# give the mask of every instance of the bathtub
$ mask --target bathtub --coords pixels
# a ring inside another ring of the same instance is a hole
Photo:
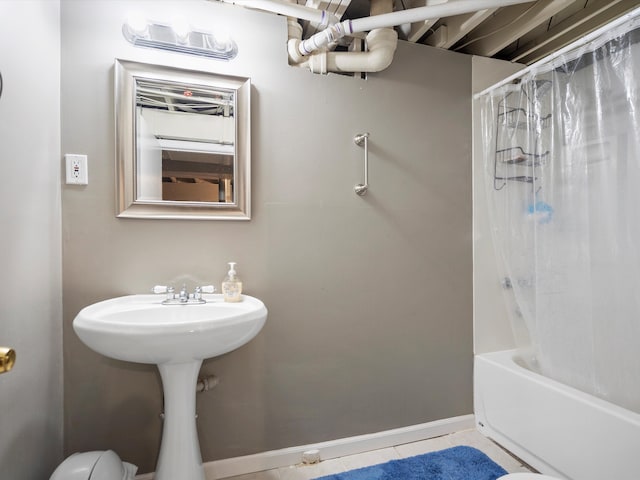
[[[547,378],[522,366],[514,350],[475,355],[474,368],[474,406],[478,430],[542,473],[572,480],[640,480],[640,414],[625,409]]]

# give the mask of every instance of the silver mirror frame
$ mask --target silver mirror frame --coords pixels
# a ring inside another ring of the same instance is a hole
[[[126,218],[214,220],[250,220],[251,195],[250,87],[250,78],[235,77],[116,59],[115,67],[116,180],[117,217]],[[163,82],[174,82],[235,91],[235,104],[236,119],[234,168],[234,203],[137,200],[136,163],[136,78],[141,78]]]

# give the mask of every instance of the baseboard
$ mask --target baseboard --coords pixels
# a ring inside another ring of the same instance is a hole
[[[206,480],[213,480],[278,468],[294,465],[300,463],[303,452],[316,449],[320,451],[321,459],[326,460],[423,440],[475,427],[474,415],[470,414],[461,416],[369,434],[350,437],[308,445],[292,447],[250,455],[208,462],[204,464]],[[153,480],[153,473],[137,475],[136,480]]]

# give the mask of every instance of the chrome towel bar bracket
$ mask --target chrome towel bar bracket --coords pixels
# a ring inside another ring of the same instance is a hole
[[[360,196],[365,195],[369,187],[368,182],[368,143],[369,133],[361,133],[363,134],[358,134],[354,137],[354,141],[356,145],[360,146],[364,146],[364,183],[355,185],[354,189],[356,194]]]

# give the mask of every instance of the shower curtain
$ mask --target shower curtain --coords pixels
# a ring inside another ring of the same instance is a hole
[[[492,232],[503,274],[503,283],[516,339],[527,365],[549,377],[640,413],[640,19],[634,17],[585,45],[526,72],[519,81],[493,89],[480,97],[485,170]]]

